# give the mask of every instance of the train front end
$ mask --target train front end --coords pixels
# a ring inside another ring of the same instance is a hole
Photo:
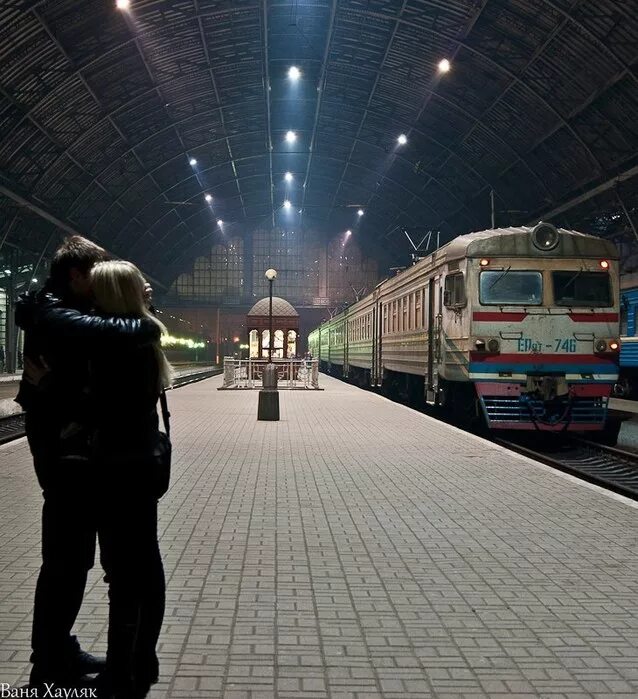
[[[589,432],[609,430],[608,402],[618,377],[619,347],[619,305],[617,252],[611,243],[594,237],[557,229],[547,224],[540,224],[516,239],[502,241],[502,249],[486,249],[481,256],[467,261],[473,270],[476,290],[471,317],[469,376],[474,385],[487,424],[491,430],[520,430]]]

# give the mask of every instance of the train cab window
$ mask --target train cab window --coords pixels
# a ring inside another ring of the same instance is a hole
[[[445,279],[444,296],[444,303],[446,307],[459,306],[465,305],[466,301],[464,277],[462,273],[457,273],[455,274],[448,274]]]
[[[542,275],[539,271],[516,270],[506,269],[500,270],[481,271],[479,279],[479,300],[482,305],[542,305]]]
[[[554,289],[554,300],[556,305],[588,307],[608,307],[612,305],[610,278],[608,272],[588,272],[577,270],[573,271],[558,271],[552,272],[552,278]]]

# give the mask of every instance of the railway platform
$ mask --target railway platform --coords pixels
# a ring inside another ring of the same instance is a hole
[[[281,422],[257,422],[257,391],[218,391],[222,376],[174,390],[169,397],[173,420],[174,466],[172,486],[160,505],[160,532],[168,585],[166,618],[160,641],[161,679],[149,696],[153,699],[401,699],[405,697],[634,697],[638,696],[638,529],[636,504],[378,396],[321,375],[322,392],[281,391]],[[24,439],[0,447],[0,681],[17,685],[27,682],[32,601],[39,562],[39,524],[41,500]],[[76,629],[83,646],[99,653],[105,650],[108,600],[99,570],[94,569]]]

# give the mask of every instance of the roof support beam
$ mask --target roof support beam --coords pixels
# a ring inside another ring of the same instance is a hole
[[[326,42],[317,89],[318,93],[317,98],[312,132],[309,147],[309,151],[306,170],[303,183],[303,190],[301,208],[301,221],[303,221],[303,217],[307,188],[312,161],[323,94],[327,77],[327,67],[334,29],[338,0],[333,0],[332,5],[329,26],[327,32]]]
[[[333,196],[328,214],[328,219],[332,213],[349,164],[369,110],[379,81],[383,73],[383,69],[388,57],[397,32],[400,25],[399,21],[402,16],[407,4],[408,0],[403,0],[402,6],[398,11],[394,21],[394,26],[388,41],[371,89],[364,109],[349,153],[343,168]]]
[[[199,16],[199,0],[194,0],[195,11],[198,16],[198,22],[200,37],[208,66],[213,90],[217,103],[221,105],[221,102],[215,76],[213,70],[201,16]],[[240,197],[244,216],[246,212],[243,197],[241,190],[237,171],[230,141],[227,134],[223,108],[220,106],[219,112],[221,125],[223,131],[231,165]]]
[[[268,25],[268,0],[262,0],[262,18],[264,57],[264,88],[266,104],[267,120],[267,140],[266,144],[269,160],[270,197],[272,226],[275,227],[274,187],[273,174],[273,160],[272,153],[273,149],[272,140],[271,115],[270,85],[269,68],[269,48]]]
[[[68,223],[59,218],[46,209],[44,206],[15,191],[15,186],[7,176],[0,172],[0,194],[9,198],[19,205],[27,209],[49,223],[54,225],[61,234],[76,235],[89,238],[85,233],[78,230]],[[156,285],[164,289],[168,288],[162,283],[156,279],[147,275],[150,280]]]
[[[638,164],[624,171],[612,178],[602,183],[595,186],[583,193],[560,204],[550,210],[542,211],[536,218],[529,222],[529,226],[541,219],[551,219],[591,199],[596,196],[609,190],[623,182],[638,176]]]

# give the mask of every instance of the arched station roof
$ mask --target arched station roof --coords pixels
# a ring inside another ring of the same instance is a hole
[[[634,0],[222,0],[131,0],[129,11],[116,10],[115,0],[10,0],[0,6],[0,241],[40,250],[71,230],[90,236],[120,256],[132,258],[158,280],[168,284],[216,239],[258,225],[314,226],[335,232],[351,228],[370,252],[406,253],[401,228],[441,231],[442,240],[489,225],[492,189],[498,225],[528,223],[543,217],[573,228],[635,239],[630,222],[638,188],[638,17]],[[286,74],[293,64],[302,71],[295,83]],[[437,68],[444,57],[452,64],[447,74]],[[285,140],[288,129],[297,132],[295,144]],[[403,146],[396,142],[401,132],[408,138]]]

